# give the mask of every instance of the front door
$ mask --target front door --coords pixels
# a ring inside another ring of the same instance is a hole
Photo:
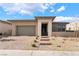
[[[48,24],[46,23],[42,23],[41,30],[41,35],[44,36],[48,36],[48,30],[47,27],[48,29]]]

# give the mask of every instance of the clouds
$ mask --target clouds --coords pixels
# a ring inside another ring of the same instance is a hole
[[[52,13],[56,13],[65,11],[66,7],[64,6],[60,6],[60,8],[56,9],[52,7],[50,11]]]
[[[65,6],[61,6],[60,8],[56,10],[56,9],[52,7],[57,4],[53,3],[0,3],[0,7],[4,9],[2,10],[4,10],[6,14],[11,14],[18,13],[22,15],[31,15],[35,13],[33,12],[38,12],[43,13],[50,8],[51,9],[47,12],[52,13],[57,12],[55,13],[60,12],[61,12],[65,10]]]
[[[66,9],[65,6],[62,6],[58,9],[56,10],[59,12],[61,12],[65,10]]]
[[[43,3],[34,3],[36,4],[32,3],[26,3],[28,4],[23,3],[5,3],[7,4],[3,3],[5,4],[1,3],[0,6],[1,7],[2,7],[4,11],[8,14],[12,14],[17,12],[17,13],[21,14],[30,15],[34,13],[35,11],[40,12],[44,12],[47,8],[48,10],[49,6],[54,5],[51,3],[45,3],[47,4]]]
[[[52,13],[56,11],[53,9],[49,11]]]
[[[54,22],[74,22],[75,20],[75,22],[79,21],[79,17],[69,17],[59,16],[60,17],[56,17],[54,20]]]

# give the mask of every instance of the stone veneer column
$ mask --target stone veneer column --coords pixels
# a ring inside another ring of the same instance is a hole
[[[48,35],[50,39],[52,35],[52,20],[49,20],[48,25]]]

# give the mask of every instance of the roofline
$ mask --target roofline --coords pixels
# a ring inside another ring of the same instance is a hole
[[[70,22],[51,22],[54,23],[67,23],[68,24]]]
[[[22,21],[20,22],[24,21],[22,22],[26,21],[31,22],[37,21],[33,19],[32,21],[32,19],[24,20],[20,20],[16,19],[18,20],[6,20],[11,22],[15,22]]]
[[[36,20],[38,18],[55,18],[57,16],[35,16]]]
[[[14,22],[18,21],[22,21],[25,22],[23,21],[33,22],[37,20],[37,18],[52,18],[53,21],[56,16],[35,16],[35,19],[30,19],[18,20],[19,19],[15,20],[8,20],[6,21]]]
[[[1,22],[12,25],[12,23],[7,21],[4,21],[0,20],[0,22]]]

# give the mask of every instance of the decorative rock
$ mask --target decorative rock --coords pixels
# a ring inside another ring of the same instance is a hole
[[[36,43],[39,41],[35,40],[33,41]]]
[[[36,44],[32,44],[32,47],[37,47]]]
[[[38,44],[34,44],[36,43],[32,44],[32,47],[38,47],[40,45]]]
[[[59,44],[57,47],[61,47]]]

